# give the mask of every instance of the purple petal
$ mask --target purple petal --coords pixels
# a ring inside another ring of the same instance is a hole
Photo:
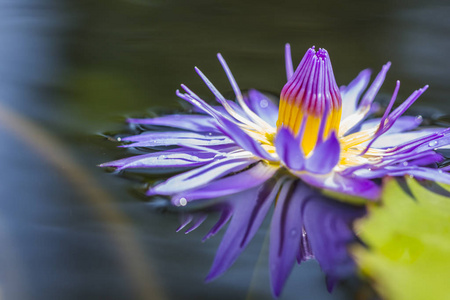
[[[440,169],[433,169],[422,167],[399,167],[397,171],[394,167],[387,175],[394,176],[402,176],[407,175],[416,177],[416,178],[429,180],[446,184],[450,184],[450,174]]]
[[[241,172],[235,175],[228,176],[222,179],[220,179],[195,190],[191,190],[177,194],[172,199],[172,203],[177,206],[180,205],[180,200],[184,199],[188,202],[196,200],[221,197],[236,193],[260,185],[273,176],[277,169],[261,162],[249,169]]]
[[[346,87],[341,87],[342,105],[342,115],[341,119],[344,119],[356,111],[357,105],[358,99],[359,101],[361,95],[366,88],[370,80],[371,73],[370,69],[365,69],[359,73],[357,77]]]
[[[308,196],[305,192],[305,186],[300,184],[295,184],[300,181],[290,181],[283,185],[278,195],[274,213],[272,219],[270,235],[269,264],[271,278],[271,282],[273,294],[277,297],[281,294],[282,289],[294,265],[297,255],[300,250],[300,244],[302,236],[302,222],[301,207],[303,199]]]
[[[423,120],[421,116],[403,116],[398,118],[391,128],[384,133],[384,136],[390,134],[398,133],[412,130],[416,128],[421,124]],[[375,118],[364,122],[361,127],[360,131],[364,131],[364,130],[372,128],[380,124],[381,119],[379,118]]]
[[[379,186],[370,180],[362,178],[354,177],[348,177],[340,175],[339,173],[334,172],[329,175],[315,175],[307,173],[298,175],[302,180],[311,185],[316,187],[321,188],[339,193],[350,195],[367,199],[371,200],[375,200],[379,199],[381,190]]]
[[[191,132],[147,132],[142,134],[138,135],[131,136],[123,138],[122,141],[129,141],[136,142],[131,144],[124,145],[120,146],[125,148],[134,147],[145,147],[164,146],[184,144],[189,144],[205,146],[231,144],[235,143],[227,137],[223,135],[211,134],[203,134]]]
[[[251,189],[235,195],[230,203],[232,207],[233,213],[230,223],[220,245],[210,271],[205,281],[211,281],[225,272],[234,262],[250,241],[260,226],[266,215],[278,191],[274,189],[272,183],[263,187]]]
[[[126,120],[131,123],[150,125],[170,127],[183,129],[191,131],[200,132],[219,132],[217,123],[215,119],[209,116],[199,115],[193,115],[173,114],[175,115],[170,115],[153,118],[146,118],[144,119],[130,118]]]
[[[335,133],[333,131],[326,141],[325,141],[316,145],[311,156],[306,160],[305,165],[305,170],[315,174],[326,174],[330,172],[339,161],[340,157],[340,144]]]
[[[389,62],[383,66],[381,71],[380,71],[367,91],[363,97],[360,104],[358,109],[360,109],[366,107],[370,107],[385,79],[386,74],[392,64]]]
[[[397,146],[401,146],[403,144],[408,143],[415,140],[426,137],[441,130],[437,128],[427,128],[425,129],[421,129],[416,131],[408,132],[390,133],[392,134],[387,133],[378,138],[372,145],[373,148],[389,148]],[[395,128],[390,128],[393,129]]]
[[[271,126],[276,127],[276,123],[278,118],[278,107],[269,97],[258,91],[251,88],[248,92],[248,97],[245,98],[245,100],[250,109],[252,110],[265,121]]]
[[[141,155],[134,156],[114,161],[101,164],[100,167],[113,167],[119,170],[130,168],[157,168],[180,167],[191,167],[200,166],[212,161],[217,154],[203,151],[194,151],[183,148],[179,149],[176,149],[167,151],[163,151]]]
[[[153,195],[157,194],[162,195],[171,195],[191,189],[199,187],[225,175],[242,169],[256,161],[253,159],[231,158],[226,158],[209,163],[210,164],[183,173],[172,177],[162,183],[150,188],[146,195]]]
[[[276,136],[275,143],[275,147],[278,155],[281,161],[290,169],[295,171],[299,171],[304,169],[305,162],[305,158],[302,150],[300,146],[300,140],[297,138],[295,138],[289,129],[285,127],[281,127],[279,131]]]
[[[363,155],[379,137],[387,131],[394,125],[396,121],[426,90],[429,87],[427,86],[412,93],[408,99],[406,100],[398,107],[387,117],[386,115],[392,106],[397,94],[399,87],[399,81],[397,81],[396,88],[392,97],[390,105],[382,119],[380,126],[373,138],[369,143],[366,148],[362,153]],[[385,123],[385,119],[387,122]]]
[[[285,60],[286,70],[287,82],[291,78],[294,72],[292,61],[291,50],[290,45],[288,42],[285,46]]]

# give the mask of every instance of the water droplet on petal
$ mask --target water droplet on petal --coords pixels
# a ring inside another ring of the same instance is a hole
[[[430,141],[428,145],[430,146],[428,147],[433,147],[437,145],[439,143],[435,140],[431,141]]]
[[[165,155],[161,155],[157,158],[162,160],[167,158],[167,156]]]
[[[419,116],[415,116],[417,117],[415,118],[416,122],[420,122],[424,119],[423,118],[421,115],[417,115]]]
[[[262,99],[259,104],[261,108],[266,108],[268,105],[268,100],[264,99]]]
[[[407,163],[406,161],[401,164],[404,166],[408,166],[408,161]]]
[[[208,132],[208,135],[211,136],[213,134],[210,132]]]
[[[180,206],[186,206],[187,204],[187,199],[183,197],[179,199],[179,202]]]
[[[118,143],[119,142],[122,140],[119,136],[117,139]]]

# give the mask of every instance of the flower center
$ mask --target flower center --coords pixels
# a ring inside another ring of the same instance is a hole
[[[324,49],[320,49],[316,52],[314,46],[308,50],[294,73],[283,88],[280,97],[280,106],[277,124],[278,131],[282,127],[288,127],[295,135],[299,134],[300,128],[302,128],[303,135],[301,145],[305,155],[308,155],[315,147],[319,139],[319,135],[323,135],[320,140],[326,139],[332,131],[338,131],[341,114],[341,96],[335,80],[328,52]]]

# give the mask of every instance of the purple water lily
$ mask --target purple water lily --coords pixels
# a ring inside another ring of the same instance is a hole
[[[273,291],[278,296],[296,258],[300,261],[314,256],[328,275],[330,286],[339,276],[339,261],[348,261],[344,245],[353,238],[349,225],[360,212],[336,202],[332,203],[306,185],[347,196],[371,200],[379,199],[381,187],[374,179],[390,176],[408,175],[450,184],[450,174],[434,166],[444,158],[434,150],[450,144],[449,130],[419,129],[421,117],[401,116],[429,86],[413,92],[402,104],[393,109],[400,85],[399,80],[383,117],[366,120],[374,110],[374,99],[384,80],[391,63],[385,64],[368,89],[371,72],[365,69],[347,86],[337,87],[328,53],[325,49],[309,49],[294,73],[289,45],[285,45],[287,82],[281,91],[279,107],[264,94],[254,90],[242,93],[224,59],[218,53],[218,58],[230,82],[236,97],[235,102],[225,98],[199,69],[194,68],[220,104],[216,106],[210,105],[185,86],[181,85],[184,92],[176,91],[177,96],[190,103],[200,114],[179,114],[146,119],[128,119],[129,123],[174,128],[169,131],[146,131],[138,135],[121,138],[126,144],[121,147],[147,147],[156,151],[107,163],[100,165],[119,169],[184,167],[190,169],[150,188],[146,195],[167,195],[175,206],[185,206],[196,200],[224,197],[223,214],[209,235],[215,234],[231,217],[230,224],[220,247],[208,280],[223,273],[235,260],[259,226],[268,209],[277,197],[271,230],[270,261]],[[289,178],[269,184],[279,170],[289,174]],[[191,230],[199,226],[204,218],[197,216]],[[326,214],[338,219],[332,225],[327,223]],[[334,252],[331,245],[340,245]]]

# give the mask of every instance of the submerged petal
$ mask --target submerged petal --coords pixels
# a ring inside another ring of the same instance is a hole
[[[296,261],[296,257],[300,250],[300,244],[302,233],[302,221],[301,209],[302,201],[307,195],[303,185],[299,184],[295,181],[291,181],[284,184],[278,195],[274,213],[272,219],[270,234],[269,263],[272,287],[273,294],[277,297],[281,294],[282,289]]]
[[[230,223],[220,245],[210,271],[205,281],[211,281],[225,272],[235,261],[251,240],[263,221],[277,193],[277,188],[274,189],[273,182],[260,188],[255,188],[236,195],[232,199],[229,204],[233,213]]]

